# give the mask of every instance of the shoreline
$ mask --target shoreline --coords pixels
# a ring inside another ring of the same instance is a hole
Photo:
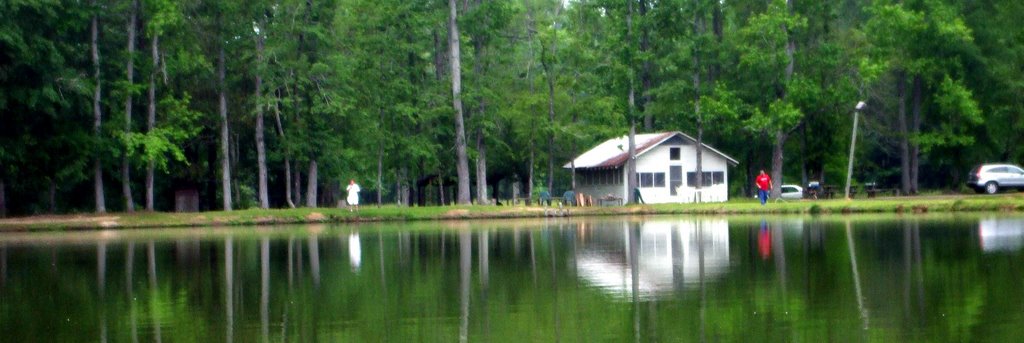
[[[91,214],[43,215],[0,219],[0,232],[35,232],[77,230],[141,229],[187,227],[261,226],[266,225],[425,221],[509,219],[527,218],[662,215],[741,215],[761,214],[834,215],[869,213],[903,213],[910,214],[956,212],[1024,212],[1024,192],[995,195],[951,195],[853,199],[773,201],[763,207],[755,200],[742,199],[721,203],[634,205],[608,207],[570,207],[566,208],[531,206],[444,206],[408,207],[364,205],[359,211],[353,212],[340,208],[256,209],[188,213],[150,212]]]

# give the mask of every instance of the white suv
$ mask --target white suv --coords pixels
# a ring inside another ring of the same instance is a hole
[[[981,193],[995,194],[1002,188],[1024,188],[1024,169],[1016,165],[1008,164],[983,164],[973,168],[968,177],[967,185],[975,189],[976,192]]]

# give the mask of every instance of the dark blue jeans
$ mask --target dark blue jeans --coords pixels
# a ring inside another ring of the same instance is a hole
[[[769,192],[770,191],[766,190],[759,189],[758,192],[758,196],[762,205],[766,205],[765,204],[768,198]]]

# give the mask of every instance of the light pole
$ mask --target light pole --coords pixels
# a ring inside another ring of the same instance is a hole
[[[845,188],[845,198],[850,200],[850,187],[854,157],[856,139],[858,122],[859,112],[865,108],[866,108],[866,103],[863,101],[859,101],[855,107],[852,133],[850,150],[848,162],[848,166],[846,183]]]

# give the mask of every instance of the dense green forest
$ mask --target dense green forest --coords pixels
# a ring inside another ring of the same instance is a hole
[[[742,163],[730,173],[732,195],[747,194],[752,174],[763,168],[785,183],[844,182],[855,103],[865,100],[856,152],[854,182],[874,182],[912,194],[926,189],[958,190],[971,166],[984,161],[1020,161],[1024,78],[1024,28],[1018,21],[1024,4],[1016,0],[567,0],[260,0],[244,1],[156,0],[0,0],[0,216],[58,212],[173,210],[176,191],[196,190],[203,210],[257,207],[334,206],[350,178],[363,185],[364,202],[414,204],[487,202],[550,190],[555,195],[573,187],[572,174],[561,165],[599,141],[633,132],[681,130],[737,158]]]

